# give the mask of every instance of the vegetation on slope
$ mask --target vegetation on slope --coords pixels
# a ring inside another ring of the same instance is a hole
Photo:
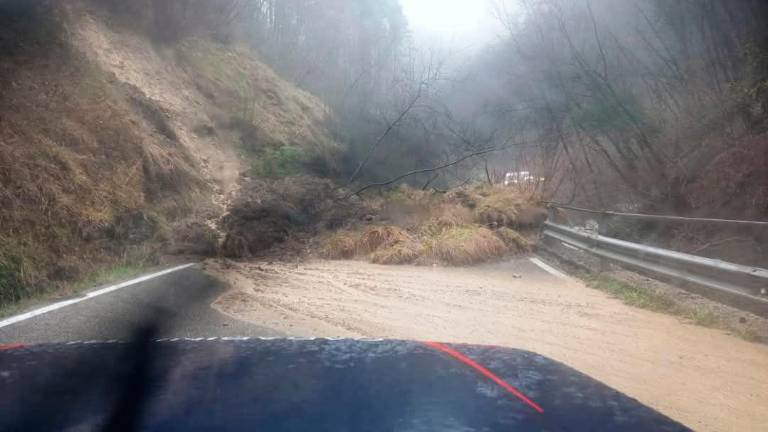
[[[230,118],[219,120],[222,127],[236,130],[240,136],[240,146],[244,154],[251,162],[251,171],[254,176],[275,178],[315,171],[321,175],[328,175],[336,171],[341,147],[330,136],[324,125],[330,120],[331,112],[317,98],[293,85],[276,75],[270,67],[259,61],[253,51],[241,46],[225,45],[209,40],[193,37],[181,41],[177,46],[177,55],[181,63],[193,77],[196,88],[211,102],[224,109]]]
[[[157,131],[157,124],[151,122],[135,107],[145,99],[132,89],[116,86],[109,76],[87,61],[67,41],[51,10],[38,3],[17,3],[11,12],[0,14],[0,46],[6,47],[0,55],[0,85],[4,89],[0,97],[0,226],[0,302],[16,301],[37,291],[67,284],[82,277],[98,267],[118,262],[144,262],[157,252],[148,242],[161,240],[167,233],[166,220],[186,211],[206,189],[188,154],[172,139]]]
[[[15,302],[38,293],[75,287],[78,282],[105,269],[154,265],[166,254],[216,254],[220,245],[214,224],[236,188],[235,182],[258,176],[278,177],[310,169],[330,173],[338,146],[323,126],[331,112],[316,98],[281,79],[251,51],[204,34],[158,40],[133,13],[152,14],[155,9],[125,7],[125,2],[41,2],[10,1],[0,3],[0,168],[0,303]]]

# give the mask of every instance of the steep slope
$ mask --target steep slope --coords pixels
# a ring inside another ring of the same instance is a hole
[[[165,56],[156,50],[145,36],[127,31],[112,31],[107,24],[86,12],[82,7],[66,5],[73,44],[97,67],[134,91],[138,109],[148,121],[154,122],[159,132],[171,140],[178,142],[193,157],[200,167],[200,172],[211,184],[217,192],[225,194],[234,190],[242,163],[234,147],[230,145],[220,145],[215,136],[195,133],[196,128],[211,124],[207,111],[211,108],[195,89],[186,74]]]
[[[163,45],[156,44],[139,28],[119,24],[123,19],[97,2],[14,1],[0,2],[0,154],[0,304],[12,302],[42,290],[67,287],[94,270],[119,263],[153,263],[167,250],[213,251],[216,234],[211,230],[253,165],[270,149],[291,145],[314,154],[331,154],[337,147],[323,126],[330,113],[317,99],[287,83],[259,61],[251,51],[214,43],[205,37]],[[198,55],[226,57],[230,62],[215,61],[217,76]],[[234,73],[249,87],[247,93],[221,78]]]

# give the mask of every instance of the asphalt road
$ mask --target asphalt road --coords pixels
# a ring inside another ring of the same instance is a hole
[[[226,288],[223,284],[193,266],[73,304],[15,323],[0,328],[0,343],[36,343],[95,340],[127,339],[140,324],[155,320],[160,323],[160,337],[180,337],[267,336],[282,336],[278,332],[234,319],[215,310],[209,306]]]

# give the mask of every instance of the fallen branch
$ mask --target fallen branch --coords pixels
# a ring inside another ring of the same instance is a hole
[[[504,150],[514,146],[519,146],[524,144],[517,143],[519,144],[508,145],[476,151],[465,155],[451,162],[438,166],[429,168],[419,169],[404,173],[386,181],[368,184],[345,196],[345,199],[355,196],[371,188],[387,186],[405,178],[415,175],[433,172],[453,166],[473,157]]]
[[[431,188],[435,191],[435,192],[440,193],[447,193],[449,190],[462,187],[466,185],[471,181],[471,177],[469,177],[462,182],[456,185],[451,187],[447,187],[446,189],[440,189],[436,187]]]
[[[420,82],[418,88],[417,93],[410,101],[405,108],[394,121],[390,123],[384,132],[375,142],[370,145],[366,154],[348,180],[347,184],[351,184],[357,178],[360,173],[366,166],[379,146],[389,134],[406,116],[414,107],[417,102],[422,96],[423,92],[423,88],[427,84],[424,82]]]

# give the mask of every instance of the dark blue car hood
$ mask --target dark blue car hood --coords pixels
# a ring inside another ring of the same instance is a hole
[[[0,352],[0,431],[74,430],[257,431],[588,431],[675,431],[688,429],[644,405],[564,365],[532,352],[489,346],[428,344],[408,341],[317,340],[225,338],[153,340],[146,344],[97,342],[8,347]]]

